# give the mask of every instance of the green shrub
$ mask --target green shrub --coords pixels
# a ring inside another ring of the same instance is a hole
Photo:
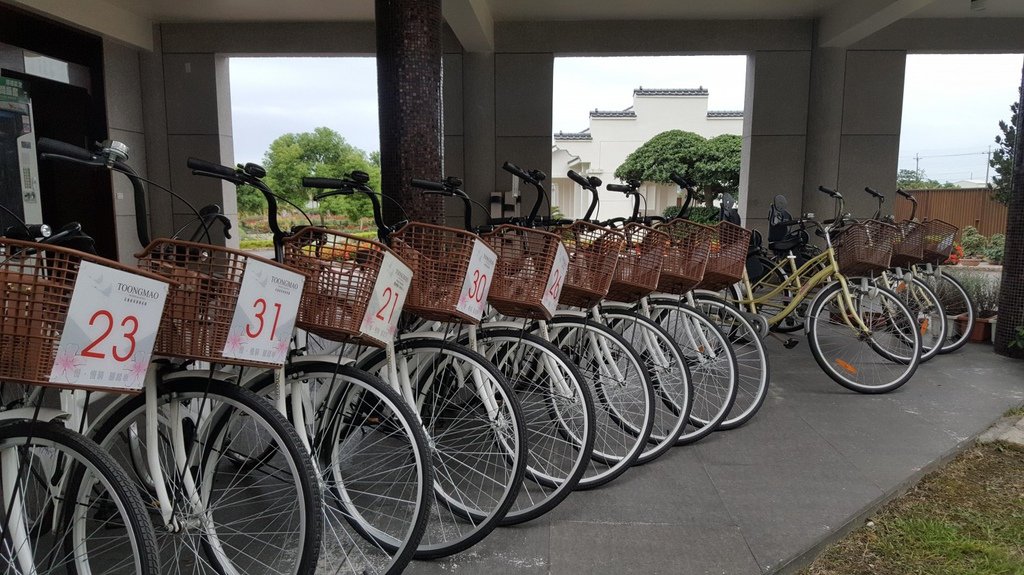
[[[996,233],[992,235],[988,240],[988,247],[985,248],[984,253],[985,258],[990,262],[994,264],[1002,264],[1005,244],[1005,235]]]
[[[959,272],[952,275],[960,282],[974,306],[979,317],[991,317],[997,312],[1000,290],[1000,280],[990,274],[978,272]]]
[[[988,238],[980,234],[977,229],[972,226],[968,226],[962,229],[960,243],[963,248],[965,256],[970,257],[983,257],[989,242]]]
[[[692,206],[689,210],[689,214],[688,219],[695,222],[705,224],[712,224],[717,223],[720,219],[720,212],[718,208],[702,206]],[[673,218],[680,212],[680,206],[668,206],[662,213],[663,217],[668,218]]]

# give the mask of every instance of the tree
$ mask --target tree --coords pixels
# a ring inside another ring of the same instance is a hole
[[[741,137],[733,135],[721,135],[708,140],[697,134],[680,130],[670,130],[657,135],[631,153],[615,172],[615,176],[621,180],[636,179],[643,181],[666,184],[671,182],[669,175],[674,172],[692,179],[704,194],[706,203],[710,205],[715,196],[723,192],[737,193],[741,160]]]
[[[380,169],[365,152],[348,144],[340,134],[326,127],[318,127],[311,132],[284,134],[273,141],[263,159],[267,174],[264,180],[275,193],[304,208],[308,205],[316,191],[302,187],[302,178],[308,176],[340,178],[354,170],[366,171],[370,176],[370,186],[376,190],[380,185]],[[330,197],[322,203],[321,209],[330,213],[341,214],[353,221],[373,215],[370,202],[364,195]],[[244,213],[259,213],[265,211],[265,201],[260,193],[253,189],[240,189],[238,200],[239,210]]]
[[[900,169],[898,171],[896,184],[898,188],[905,189],[933,189],[956,188],[957,186],[950,182],[940,182],[937,180],[927,178],[923,170],[919,171],[908,169]]]
[[[1003,134],[995,136],[995,142],[1000,146],[993,153],[988,165],[996,171],[991,184],[993,191],[992,195],[993,199],[1005,205],[1009,204],[1011,193],[1014,152],[1014,144],[1016,136],[1016,131],[1015,127],[1018,123],[1019,103],[1015,102],[1010,106],[1011,116],[1010,122],[1000,121],[999,127]]]

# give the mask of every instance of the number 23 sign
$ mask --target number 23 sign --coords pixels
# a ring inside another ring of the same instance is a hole
[[[167,294],[167,283],[86,261],[81,261],[49,381],[59,385],[116,391],[140,391],[143,386]]]

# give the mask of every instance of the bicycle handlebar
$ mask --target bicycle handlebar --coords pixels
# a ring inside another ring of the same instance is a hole
[[[870,187],[866,187],[864,188],[865,192],[866,192],[874,197],[884,201],[885,197],[882,193],[878,192],[872,188]]]
[[[41,154],[49,154],[63,156],[86,162],[94,160],[96,156],[88,150],[72,144],[47,138],[40,138],[37,143],[37,148]]]
[[[626,184],[618,184],[610,183],[606,185],[606,189],[610,191],[616,191],[620,192],[629,193],[635,191],[632,187]]]

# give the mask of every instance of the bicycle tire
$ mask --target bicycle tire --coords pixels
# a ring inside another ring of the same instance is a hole
[[[157,400],[163,439],[159,447],[169,494],[174,494],[176,530],[160,529],[157,538],[164,570],[183,569],[203,573],[220,573],[224,571],[305,574],[315,572],[322,538],[323,498],[312,461],[293,427],[270,403],[237,385],[198,375],[160,382]],[[94,430],[95,441],[115,457],[133,465],[125,465],[141,492],[149,492],[151,482],[132,461],[146,445],[134,444],[131,438],[145,422],[145,394],[123,400]],[[205,511],[195,511],[181,479],[185,470],[176,469],[168,442],[168,411],[178,409],[188,454],[187,468],[196,485]],[[255,465],[237,465],[237,459],[225,455],[235,449],[250,456],[239,458],[246,461],[255,452],[274,459]],[[267,536],[282,537],[283,541],[261,542],[256,534],[240,534],[247,528],[271,528],[275,531]],[[228,489],[244,490],[245,505],[235,502]],[[237,520],[237,527],[203,526],[202,522],[225,522]],[[179,548],[192,551],[183,556],[163,550]],[[296,508],[265,517],[282,506]],[[285,564],[279,567],[270,564],[278,560]],[[245,441],[255,444],[247,452]],[[267,440],[275,446],[267,451]]]
[[[328,570],[336,574],[398,574],[408,565],[425,531],[429,514],[432,461],[426,436],[415,413],[397,391],[377,377],[348,365],[298,357],[284,366],[287,384],[297,381],[304,382],[310,395],[318,395],[320,400],[310,399],[314,414],[306,416],[314,461],[318,461],[324,493],[324,534],[318,571]],[[266,371],[246,382],[246,387],[256,394],[273,399],[277,391],[276,371]],[[289,392],[288,410],[292,410]]]
[[[728,416],[736,397],[739,375],[735,353],[726,335],[703,314],[676,298],[658,297],[649,300],[652,317],[671,334],[688,360],[693,388],[693,405],[688,425],[677,440],[677,446],[695,442],[714,432]]]
[[[578,366],[594,398],[595,406],[595,439],[591,460],[577,487],[581,490],[592,489],[607,483],[618,477],[633,465],[649,439],[653,424],[655,398],[653,384],[640,356],[623,337],[604,324],[582,317],[556,317],[547,324],[551,341]],[[602,370],[608,371],[611,375],[605,375]]]
[[[485,326],[478,331],[477,340],[481,353],[506,375],[522,406],[526,424],[529,459],[523,484],[515,502],[499,524],[505,526],[518,524],[538,518],[553,509],[575,489],[585,471],[592,454],[594,439],[594,401],[579,369],[556,347],[542,338],[524,330]]]
[[[932,289],[942,303],[943,310],[947,318],[947,328],[946,340],[942,346],[939,354],[946,354],[951,353],[963,347],[968,341],[977,319],[977,311],[966,290],[960,282],[950,274],[934,271],[930,273],[919,274]],[[915,273],[919,272],[920,268],[915,268]]]
[[[703,294],[694,294],[695,307],[719,327],[727,336],[736,356],[738,375],[737,396],[727,416],[718,427],[722,430],[735,429],[747,423],[761,408],[767,396],[770,383],[770,362],[762,341],[759,336],[759,332],[740,311],[719,298]]]
[[[154,575],[160,572],[155,533],[145,505],[126,472],[94,442],[59,423],[29,420],[7,420],[0,423],[0,449],[5,463],[16,465],[17,498],[7,496],[8,487],[0,488],[0,520],[5,529],[0,552],[0,565],[5,573],[65,574],[94,573]],[[32,538],[25,547],[14,550],[13,538]],[[13,525],[7,516],[15,511],[27,520]],[[55,487],[61,489],[54,502],[46,493]],[[36,447],[45,454],[45,461],[34,456]],[[24,534],[14,534],[18,524],[24,525]],[[42,485],[30,487],[31,480],[42,481]],[[93,545],[92,536],[101,539]]]
[[[916,328],[916,320],[897,295],[886,289],[873,287],[863,291],[851,285],[851,291],[856,291],[858,310],[869,326],[881,328],[891,324],[903,324],[892,327],[897,333],[883,340],[877,328],[867,337],[847,326],[842,305],[838,300],[842,295],[842,287],[837,281],[822,289],[812,304],[808,319],[808,342],[815,360],[827,375],[841,385],[853,391],[872,394],[889,392],[903,385],[912,377],[920,362],[920,336]],[[890,341],[899,346],[882,354],[883,345]],[[908,333],[913,343],[908,349],[905,344]],[[879,371],[880,377],[861,376]],[[881,300],[868,302],[865,297]],[[862,383],[869,379],[878,383]],[[843,350],[835,351],[842,344]],[[893,368],[887,366],[903,366]]]
[[[468,549],[492,532],[514,503],[524,478],[527,458],[526,435],[523,413],[513,391],[502,374],[481,355],[455,343],[438,339],[412,338],[395,342],[395,362],[409,366],[411,390],[419,407],[419,415],[434,451],[434,499],[426,531],[414,555],[417,559],[433,559],[448,556]],[[481,385],[491,385],[498,401],[495,420],[491,422],[486,399],[466,385],[467,371],[474,387],[478,384],[471,374],[480,374]],[[379,350],[364,357],[356,366],[375,375],[387,369],[386,350]],[[469,472],[482,480],[477,484],[458,484]],[[480,469],[471,464],[479,462],[485,463]]]
[[[909,288],[905,278],[897,281],[894,287],[889,288],[899,296],[912,314],[917,318],[918,330],[921,337],[921,363],[926,362],[940,353],[946,338],[947,324],[946,317],[941,303],[934,291],[923,282],[914,276],[910,276]]]
[[[651,462],[676,445],[676,440],[682,433],[688,422],[693,401],[693,389],[687,362],[678,346],[667,331],[651,319],[636,312],[614,309],[602,310],[602,315],[607,325],[618,332],[641,356],[651,376],[656,397],[651,436],[635,464],[640,465]]]

